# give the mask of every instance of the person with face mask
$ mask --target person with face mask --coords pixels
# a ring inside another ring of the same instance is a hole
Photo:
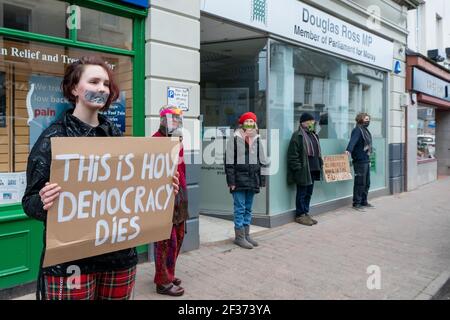
[[[173,225],[169,239],[154,243],[155,265],[155,274],[154,279],[157,293],[172,296],[180,296],[184,294],[184,288],[180,286],[181,280],[175,276],[175,269],[176,261],[182,245],[185,233],[185,222],[188,218],[188,201],[186,179],[186,168],[184,160],[184,150],[182,145],[180,145],[179,160],[177,171],[179,175],[179,191],[175,198],[174,211],[172,223]],[[162,107],[160,110],[160,126],[158,131],[153,134],[153,137],[179,137],[182,144],[182,134],[183,124],[182,110],[174,107]]]
[[[370,122],[370,116],[366,113],[360,113],[355,117],[356,124],[355,128],[352,130],[351,137],[346,150],[347,155],[352,156],[355,177],[354,181],[353,196],[353,209],[363,212],[365,208],[374,208],[374,206],[367,202],[367,199],[370,186],[370,161],[369,159],[372,152],[372,135],[368,129]]]
[[[303,113],[300,118],[300,125],[298,130],[294,132],[291,138],[288,149],[288,169],[287,176],[288,184],[297,184],[296,203],[296,222],[304,225],[311,226],[317,224],[316,220],[311,218],[309,214],[310,202],[313,193],[314,181],[321,180],[321,172],[323,164],[319,138],[315,131],[315,119],[310,113]]]
[[[235,238],[234,243],[243,248],[247,249],[251,249],[258,246],[258,242],[253,239],[250,235],[250,226],[252,218],[252,205],[255,194],[260,192],[260,188],[265,186],[265,175],[263,175],[261,169],[267,164],[258,132],[256,115],[250,111],[240,116],[239,121],[239,127],[228,141],[225,154],[225,170],[227,183],[234,200],[234,222]]]

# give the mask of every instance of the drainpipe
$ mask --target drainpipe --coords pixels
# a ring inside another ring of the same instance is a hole
[[[420,39],[419,29],[420,21],[420,16],[419,12],[421,7],[421,5],[419,5],[416,10],[416,52],[420,52],[420,47],[419,43]]]

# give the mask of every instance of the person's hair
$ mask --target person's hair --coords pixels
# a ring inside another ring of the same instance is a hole
[[[117,85],[114,80],[113,74],[111,69],[106,63],[103,59],[97,56],[83,56],[78,60],[72,63],[66,68],[63,80],[61,84],[62,91],[65,98],[75,105],[77,99],[72,92],[75,87],[79,82],[84,71],[86,66],[91,65],[96,65],[100,66],[105,70],[108,75],[109,79],[109,87],[110,93],[105,105],[100,111],[105,111],[109,108],[110,104],[118,98],[119,94],[119,89]]]
[[[355,119],[355,120],[358,124],[362,124],[364,121],[364,119],[367,115],[370,119],[370,115],[364,112],[360,113],[358,113]]]

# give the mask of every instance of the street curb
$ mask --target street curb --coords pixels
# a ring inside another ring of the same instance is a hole
[[[415,297],[415,300],[431,300],[439,291],[445,284],[450,278],[450,270],[448,270],[443,272],[438,276],[426,287]]]
[[[231,237],[227,239],[220,240],[204,243],[200,243],[200,248],[202,247],[206,247],[217,246],[225,244],[232,244],[234,239],[235,238]],[[253,236],[259,236],[267,234],[272,232],[278,230],[278,228],[282,227],[285,225],[273,228],[267,228],[264,230],[257,231],[253,232],[250,232],[250,235]]]

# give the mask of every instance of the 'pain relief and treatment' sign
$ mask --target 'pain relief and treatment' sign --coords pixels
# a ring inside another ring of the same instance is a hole
[[[391,70],[394,50],[393,43],[381,37],[322,11],[296,0],[201,0],[201,10],[210,14],[221,17],[259,29],[269,33],[281,36],[300,43],[305,44],[366,63],[386,69]],[[378,23],[369,23],[372,19],[368,19],[368,29],[380,28]]]
[[[172,179],[176,172],[179,158],[179,139],[127,137],[116,138],[90,137],[88,138],[51,138],[52,160],[50,182],[57,183],[61,188],[60,195],[48,212],[47,217],[46,249],[44,263],[44,267],[129,248],[169,238],[172,225],[174,198]]]

